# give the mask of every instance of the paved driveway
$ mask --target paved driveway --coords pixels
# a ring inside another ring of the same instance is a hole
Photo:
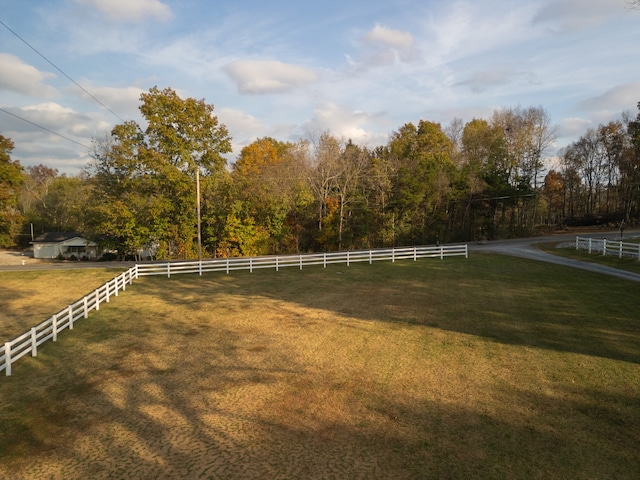
[[[602,265],[567,258],[545,252],[535,247],[536,243],[550,242],[575,241],[576,234],[560,235],[522,239],[503,240],[469,244],[469,251],[482,251],[514,256],[562,265],[630,280],[640,283],[640,274],[625,271]],[[602,233],[586,234],[578,235],[583,237],[598,238],[619,239],[619,231]],[[638,235],[640,231],[626,233],[625,235]]]

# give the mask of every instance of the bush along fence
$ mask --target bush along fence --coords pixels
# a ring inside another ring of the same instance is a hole
[[[586,238],[576,237],[576,250],[580,249],[584,249],[588,250],[588,253],[599,253],[603,255],[615,255],[620,258],[624,257],[634,257],[640,259],[640,244],[628,242],[600,239]]]
[[[11,341],[5,342],[0,353],[0,372],[4,369],[6,376],[12,375],[12,364],[24,356],[30,354],[35,358],[39,346],[49,340],[57,341],[58,334],[65,329],[73,330],[75,321],[87,318],[91,310],[99,310],[101,303],[110,301],[111,297],[117,297],[120,291],[125,291],[127,285],[142,276],[163,275],[170,277],[175,274],[221,272],[229,273],[233,271],[266,268],[273,268],[277,271],[285,267],[296,267],[301,269],[305,266],[337,264],[346,264],[384,260],[390,261],[424,258],[441,258],[452,256],[463,256],[468,259],[468,249],[466,245],[425,246],[313,254],[253,257],[238,257],[200,261],[196,261],[137,264],[87,295]]]

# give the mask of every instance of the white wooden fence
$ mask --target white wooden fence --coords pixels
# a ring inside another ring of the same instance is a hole
[[[277,272],[280,268],[289,267],[296,267],[301,269],[305,266],[321,265],[325,267],[330,264],[344,264],[349,265],[356,262],[371,262],[379,260],[394,260],[425,258],[442,258],[450,256],[463,256],[468,257],[468,250],[466,245],[457,245],[426,246],[326,253],[276,256],[250,257],[236,257],[202,261],[155,263],[138,265],[138,276],[155,275],[165,275],[169,278],[172,274],[189,273],[228,272],[239,270],[247,270],[251,272],[255,269],[268,268],[274,268]]]
[[[636,243],[617,241],[613,240],[576,237],[576,250],[581,249],[586,249],[590,254],[594,252],[604,255],[615,255],[621,258],[624,256],[637,257],[640,261],[640,244]]]
[[[166,275],[190,273],[226,272],[264,268],[273,268],[277,271],[285,267],[299,267],[317,265],[344,264],[349,265],[356,262],[370,262],[381,260],[395,260],[426,258],[441,258],[452,256],[468,256],[468,249],[466,245],[455,245],[428,246],[313,254],[254,257],[240,257],[191,262],[174,262],[137,264],[87,295],[11,341],[5,342],[0,354],[0,373],[3,369],[8,377],[12,374],[12,364],[27,354],[36,357],[38,346],[49,340],[57,341],[58,334],[66,328],[72,330],[76,321],[88,317],[90,310],[99,310],[101,303],[110,301],[113,296],[117,297],[120,291],[126,290],[126,286],[141,276],[158,275]]]

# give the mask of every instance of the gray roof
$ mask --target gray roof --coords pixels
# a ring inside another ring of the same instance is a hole
[[[77,232],[49,232],[39,236],[35,238],[34,242],[41,243],[57,243],[65,241],[74,238],[82,238],[82,234]]]

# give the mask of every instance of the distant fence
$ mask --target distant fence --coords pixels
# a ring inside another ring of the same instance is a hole
[[[115,297],[136,279],[142,276],[159,275],[171,276],[177,274],[194,273],[225,272],[271,268],[278,270],[285,267],[296,267],[301,269],[305,266],[337,264],[349,264],[359,262],[370,262],[384,260],[395,262],[396,260],[426,258],[441,258],[452,256],[463,256],[468,259],[468,249],[466,245],[450,245],[411,247],[313,254],[255,257],[239,257],[190,262],[176,262],[137,264],[79,300],[65,308],[11,341],[5,342],[0,354],[0,372],[4,369],[6,376],[12,375],[12,364],[27,354],[36,357],[38,346],[49,340],[57,341],[58,334],[66,328],[72,330],[76,321],[88,317],[90,310],[99,310],[101,302],[110,302],[110,298]]]
[[[442,258],[450,256],[463,256],[468,257],[468,250],[466,245],[452,245],[430,246],[367,250],[311,254],[253,257],[239,257],[227,258],[204,261],[155,263],[138,265],[138,276],[157,275],[165,275],[169,277],[175,274],[188,273],[229,272],[240,270],[247,270],[251,272],[255,269],[274,268],[277,272],[280,268],[289,267],[295,267],[302,269],[306,266],[321,265],[325,267],[330,264],[347,264],[361,262],[370,262],[381,260],[394,260],[425,258]]]
[[[577,250],[580,249],[586,249],[590,254],[595,252],[604,255],[614,255],[620,258],[625,257],[634,257],[640,259],[640,244],[636,243],[617,241],[613,240],[576,237],[575,245]]]

